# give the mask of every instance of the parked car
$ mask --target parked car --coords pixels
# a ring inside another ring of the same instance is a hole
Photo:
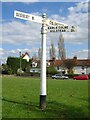
[[[83,74],[85,75],[81,74],[83,75],[74,76],[73,79],[80,80],[88,80],[89,79],[88,75]]]
[[[61,75],[57,74],[53,75],[52,74],[52,79],[68,79],[68,76]]]

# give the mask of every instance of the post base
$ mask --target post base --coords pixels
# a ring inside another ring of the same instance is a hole
[[[46,107],[46,95],[40,95],[40,109],[45,109]]]

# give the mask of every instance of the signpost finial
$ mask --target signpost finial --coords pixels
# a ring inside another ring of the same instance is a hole
[[[46,18],[46,13],[43,13],[42,16],[42,18]]]

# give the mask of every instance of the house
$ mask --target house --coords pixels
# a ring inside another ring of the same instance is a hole
[[[30,70],[31,73],[40,73],[41,69],[40,68],[40,60],[35,60],[37,59],[32,58],[32,59],[31,63],[32,61],[31,66],[32,68]],[[50,62],[48,61],[46,61],[46,66],[49,67],[50,66]]]
[[[72,58],[74,59],[68,59],[72,61],[75,60],[76,62],[76,64],[74,68],[73,69],[74,74],[90,74],[90,59],[77,59],[77,57]],[[46,65],[47,67],[52,66],[54,66],[57,71],[62,73],[63,72],[66,74],[68,74],[68,69],[64,67],[63,68],[63,64],[62,60],[52,59],[54,60],[47,60]],[[37,68],[40,68],[40,60],[38,60],[32,59],[32,68],[34,68],[30,71],[37,71]],[[66,60],[68,60],[67,58]]]
[[[83,60],[78,59],[77,62],[77,66],[74,67],[74,71],[77,75],[77,73],[82,74],[90,74],[90,59],[81,59]]]
[[[34,61],[31,62],[33,63],[31,63],[33,68],[36,68],[38,66],[38,62]]]
[[[73,68],[74,74],[90,74],[90,59],[77,59],[77,57],[72,58],[74,59],[68,59],[70,60],[74,60],[75,58],[76,62],[76,66]],[[50,66],[54,66],[58,72],[66,71],[64,72],[67,73],[67,69],[63,67],[63,62],[60,60],[52,59],[54,60],[49,60],[50,64]],[[68,60],[67,58],[66,60]]]
[[[35,60],[37,59],[32,58],[31,63],[31,67],[33,68],[40,67],[40,60]]]
[[[40,69],[40,60],[32,59],[32,63],[31,64],[33,65],[30,65],[34,68],[39,67]],[[50,65],[50,61],[48,59],[46,62],[46,66],[49,67]]]
[[[31,68],[30,71],[30,73],[40,73],[40,68]]]
[[[30,72],[33,73],[40,73],[40,61],[35,59],[36,58],[32,58],[31,63],[31,67]]]
[[[26,51],[26,53],[21,55],[21,58],[27,60],[28,63],[30,58],[30,57],[28,53]]]

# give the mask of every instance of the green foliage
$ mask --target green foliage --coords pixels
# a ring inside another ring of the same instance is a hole
[[[70,74],[74,74],[73,69],[73,68],[69,69],[68,70],[69,75]]]
[[[11,74],[13,74],[13,70],[12,69],[8,67],[8,72],[9,76]]]
[[[88,76],[90,80],[90,73]]]
[[[70,74],[66,75],[70,78],[74,78],[72,77],[77,76],[80,74]]]
[[[5,64],[3,64],[2,67],[2,74],[12,74],[13,72],[11,68],[7,65]]]
[[[26,68],[26,73],[30,73],[30,68],[32,67],[28,66]]]
[[[20,68],[20,58],[14,57],[8,57],[7,62],[7,64],[10,70],[11,70],[13,74],[16,74],[18,69]],[[26,71],[26,67],[30,65],[30,61],[28,64],[26,60],[21,58],[21,67],[23,71]]]
[[[77,62],[76,60],[72,59],[66,59],[68,60],[63,60],[63,66],[68,69],[68,73],[71,74],[75,74],[73,72],[73,68],[76,66]]]
[[[56,71],[55,67],[51,66],[49,67],[47,67],[47,72],[46,70],[47,74],[48,74],[52,75],[57,73],[57,69]]]

